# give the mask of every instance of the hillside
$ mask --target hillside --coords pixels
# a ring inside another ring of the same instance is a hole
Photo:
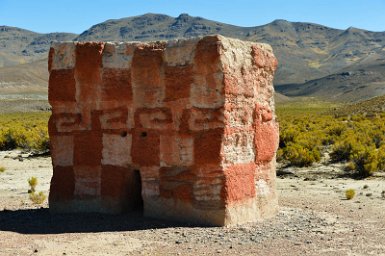
[[[376,96],[385,94],[385,68],[383,71],[379,70],[373,71],[369,69],[365,70],[360,68],[360,70],[348,71],[330,75],[319,79],[311,80],[302,84],[277,85],[276,90],[281,93],[288,96],[310,96],[325,100],[331,101],[352,102],[374,97]]]
[[[73,40],[76,35],[69,33],[56,33],[42,34],[18,28],[6,26],[0,26],[0,67],[4,67],[17,65],[26,63],[30,63],[47,57],[48,52],[51,41],[66,41]]]
[[[20,64],[15,66],[7,67],[0,68],[0,99],[25,98],[35,98],[33,99],[46,98],[47,96],[48,73],[47,66],[47,59],[43,59],[38,61],[30,63],[24,64]]]
[[[366,100],[347,105],[341,107],[336,109],[333,113],[337,116],[345,116],[359,114],[363,114],[369,116],[385,112],[385,95],[383,95]]]
[[[275,83],[279,91],[290,96],[312,96],[341,101],[354,101],[384,94],[385,92],[382,88],[385,83],[383,73],[385,65],[385,32],[372,32],[352,27],[345,30],[335,29],[313,23],[293,22],[282,20],[276,20],[266,25],[251,27],[240,27],[209,20],[199,17],[192,17],[187,14],[182,14],[175,18],[166,15],[156,14],[147,14],[138,16],[106,21],[93,26],[79,35],[65,33],[39,34],[30,31],[9,27],[0,27],[0,66],[12,66],[22,63],[35,61],[46,57],[50,41],[55,40],[61,41],[68,40],[86,41],[90,40],[105,41],[133,41],[166,40],[178,38],[186,38],[211,34],[221,34],[225,36],[246,40],[263,42],[271,44],[279,61],[279,66],[275,79]],[[342,74],[347,72],[355,75],[347,77]]]

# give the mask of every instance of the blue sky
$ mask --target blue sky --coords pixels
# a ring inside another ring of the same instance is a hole
[[[50,0],[0,0],[0,25],[14,26],[44,33],[51,32],[69,32],[80,33],[93,25],[109,19],[113,19],[144,14],[149,12],[166,14],[175,17],[182,13],[187,13],[193,16],[199,16],[209,19],[241,26],[254,26],[266,24],[276,19],[285,19],[291,21],[300,21],[317,23],[336,28],[345,29],[351,26],[374,31],[385,31],[385,0],[278,0],[181,0],[62,0],[58,1]]]

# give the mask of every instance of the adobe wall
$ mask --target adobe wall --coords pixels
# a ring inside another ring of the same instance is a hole
[[[259,220],[274,215],[277,210],[277,198],[275,186],[275,154],[278,144],[278,126],[275,120],[272,80],[277,63],[270,46],[217,36],[209,36],[197,39],[144,43],[133,42],[121,43],[73,42],[52,44],[49,57],[49,101],[52,106],[52,115],[49,122],[52,160],[54,171],[51,183],[49,202],[51,212],[94,212],[117,213],[141,207],[142,199],[146,216],[192,222],[211,225],[227,225]]]

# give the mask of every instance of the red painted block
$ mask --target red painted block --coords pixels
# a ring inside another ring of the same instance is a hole
[[[207,75],[208,87],[211,84],[215,83],[213,75],[219,71],[220,43],[218,36],[207,36],[199,41],[196,47],[195,54],[194,62],[195,66],[194,67],[197,74],[203,74]]]
[[[64,201],[68,200],[72,200],[74,197],[75,180],[73,167],[68,167],[56,166],[51,181],[49,199],[50,202]]]
[[[101,82],[102,52],[104,47],[104,43],[90,42],[84,43],[76,43],[76,60],[75,73],[76,79],[79,85],[80,92],[79,93],[79,102],[93,102],[97,101],[98,91],[98,87],[100,88]]]
[[[102,165],[101,182],[101,193],[102,197],[107,197],[120,198],[128,196],[128,190],[133,189],[132,186],[137,187],[141,184],[130,184],[130,177],[132,180],[132,172],[131,168],[125,168],[116,166],[106,165]],[[129,200],[129,198],[126,199]]]
[[[160,136],[158,132],[143,130],[145,129],[138,129],[134,131],[132,141],[132,151],[131,149],[132,160],[134,164],[138,164],[142,166],[159,166],[160,158]]]
[[[189,98],[190,94],[190,87],[194,80],[193,77],[193,68],[190,64],[186,66],[166,66],[164,71],[165,75],[164,79],[166,91],[166,95],[164,101],[168,102],[169,101],[173,101],[180,100],[185,98]]]
[[[253,162],[250,164],[242,164],[234,165],[228,168],[224,171],[225,175],[225,184],[223,192],[223,196],[227,203],[230,203],[245,200],[250,198],[254,198],[256,196],[255,183],[255,178],[254,178],[256,166]]]
[[[164,87],[161,74],[162,72],[164,44],[143,44],[135,49],[131,67],[132,81],[135,98],[134,101],[137,106],[156,106],[160,105],[164,97]]]
[[[143,45],[135,49],[133,58],[132,63],[132,72],[133,80],[136,86],[159,87],[161,83],[160,70],[161,66],[163,62],[163,53],[165,45],[163,44],[148,44],[150,45],[143,44]]]
[[[132,100],[131,73],[129,69],[118,69],[104,68],[102,74],[102,88],[101,101],[120,101],[131,102]]]
[[[279,141],[279,132],[278,125],[272,121],[267,123],[259,123],[256,125],[255,132],[254,142],[256,150],[256,162],[267,162],[272,160],[275,156]]]
[[[74,135],[74,165],[80,165],[97,166],[101,164],[102,152],[102,135],[100,132],[90,131],[85,131]]]
[[[74,102],[76,101],[75,94],[76,96],[76,87],[75,74],[73,69],[64,69],[60,70],[53,70],[50,72],[49,83],[49,90],[48,94],[49,102],[52,104],[57,101]]]
[[[194,161],[196,165],[216,164],[219,165],[222,159],[221,155],[222,137],[223,139],[224,130],[219,128],[220,129],[215,129],[199,132],[195,134],[194,143]]]

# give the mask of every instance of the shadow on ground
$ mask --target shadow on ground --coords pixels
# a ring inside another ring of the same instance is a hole
[[[135,212],[127,214],[117,215],[93,214],[69,214],[51,215],[48,209],[44,208],[40,209],[31,209],[11,211],[9,210],[0,211],[0,231],[8,231],[26,234],[48,234],[104,232],[123,231],[132,231],[139,230],[158,229],[172,227],[191,227],[194,225],[188,224],[182,224],[178,222],[175,222],[160,220],[144,217],[141,212]]]

